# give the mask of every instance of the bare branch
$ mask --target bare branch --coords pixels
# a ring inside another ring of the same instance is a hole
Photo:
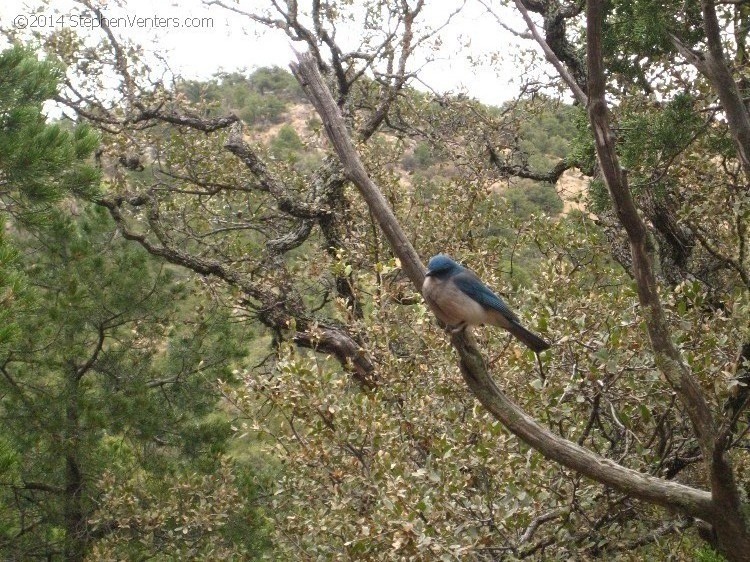
[[[18,488],[28,490],[34,490],[47,492],[55,494],[63,494],[65,491],[65,489],[58,486],[55,486],[41,482],[31,481],[26,481]]]
[[[124,82],[126,97],[137,107],[141,107],[136,97],[137,88],[135,82],[129,71],[128,67],[127,58],[121,46],[109,26],[108,20],[103,14],[100,8],[96,6],[89,0],[77,0],[82,4],[96,14],[98,23],[107,36],[115,55],[115,67],[122,77]]]
[[[556,184],[559,179],[565,171],[573,167],[573,163],[566,160],[561,160],[550,170],[546,172],[535,172],[523,166],[517,165],[508,165],[503,162],[502,158],[488,141],[487,146],[491,162],[502,174],[517,177]]]
[[[271,172],[260,158],[245,142],[242,137],[241,126],[237,126],[231,133],[225,144],[225,148],[238,157],[258,179],[263,190],[269,192],[276,200],[280,210],[298,218],[307,219],[318,218],[329,212],[315,205],[308,205],[289,194],[282,184]]]
[[[534,39],[533,35],[529,33],[524,33],[516,30],[507,25],[503,20],[491,7],[485,0],[479,0],[479,3],[485,8],[488,13],[492,15],[498,25],[515,36],[524,39]]]
[[[689,48],[680,38],[673,34],[670,34],[670,39],[677,50],[687,61],[698,69],[702,74],[706,74],[707,71],[704,57],[699,53]]]
[[[545,523],[549,522],[564,516],[569,513],[569,508],[557,508],[542,514],[534,518],[528,526],[520,538],[518,543],[523,544],[531,540],[531,539],[538,528]]]
[[[310,54],[298,54],[299,64],[291,64],[291,69],[319,113],[329,137],[336,150],[343,165],[345,174],[358,188],[384,232],[397,256],[401,257],[402,266],[413,284],[421,290],[425,269],[410,242],[400,227],[387,202],[367,173],[357,153],[340,112],[321,76]]]
[[[580,446],[554,434],[531,418],[501,392],[487,372],[484,361],[468,335],[456,333],[451,340],[461,356],[461,370],[465,380],[474,394],[485,407],[512,432],[546,457],[575,470],[592,479],[633,497],[659,505],[676,509],[688,514],[706,519],[711,517],[711,495],[707,492],[639,473],[624,467],[609,459],[603,458]]]
[[[704,30],[708,49],[705,58],[705,71],[718,95],[726,115],[729,127],[736,144],[739,156],[747,182],[750,182],[750,115],[737,85],[727,64],[721,34],[722,27],[719,22],[713,0],[701,0]]]
[[[566,28],[567,20],[576,16],[581,12],[584,2],[571,2],[566,6],[562,6],[558,0],[517,0],[526,10],[540,14],[543,18],[545,35],[543,40],[558,61],[562,63],[581,91],[586,92],[586,75],[585,64],[582,58],[566,36]]]
[[[515,0],[515,4],[522,15],[533,37],[542,49],[547,59],[555,68],[561,77],[568,85],[577,101],[584,106],[588,105],[588,100],[585,93],[565,66],[559,59],[545,39],[542,37],[521,0]]]
[[[177,125],[188,127],[208,133],[228,127],[239,121],[238,117],[233,114],[227,116],[210,119],[204,119],[180,114],[176,112],[162,112],[157,109],[144,109],[143,111],[129,120],[132,124],[152,119]]]

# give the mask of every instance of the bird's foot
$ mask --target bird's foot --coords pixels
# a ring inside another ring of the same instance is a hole
[[[464,321],[454,326],[450,325],[446,326],[446,331],[451,334],[456,334],[466,329],[467,325],[468,324]]]

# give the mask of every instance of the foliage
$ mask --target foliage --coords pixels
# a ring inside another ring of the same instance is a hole
[[[0,74],[4,77],[0,82],[0,197],[1,211],[13,216],[15,223],[30,225],[43,223],[51,205],[71,193],[86,196],[93,194],[98,186],[98,172],[86,162],[98,142],[98,137],[86,124],[67,130],[61,126],[46,124],[43,109],[43,103],[55,95],[61,70],[51,62],[39,61],[33,52],[18,45],[0,52]],[[14,227],[14,223],[6,223],[5,216],[0,215],[0,350],[18,335],[19,329],[15,322],[18,314],[28,309],[34,296],[27,288],[28,282],[18,262],[18,252],[7,235]]]
[[[94,193],[98,184],[98,174],[86,161],[96,146],[98,138],[88,125],[81,125],[68,132],[58,124],[46,124],[41,105],[56,94],[57,82],[61,75],[59,68],[47,61],[38,61],[35,54],[19,46],[0,52],[0,72],[4,77],[0,85],[0,169],[2,173],[2,194],[5,209],[26,220],[31,220],[49,204],[70,193],[86,197]]]
[[[574,106],[556,103],[543,97],[532,102],[523,103],[513,110],[521,115],[521,121],[519,129],[520,148],[529,155],[529,161],[533,169],[543,170],[552,167],[557,160],[567,158],[570,154],[570,140],[577,135],[576,118],[578,111]]]
[[[552,185],[545,183],[535,183],[527,181],[522,181],[519,185],[511,187],[503,192],[503,196],[507,201],[509,211],[521,218],[528,218],[532,213],[541,211],[550,215],[558,215],[563,209],[563,202],[555,189]]]
[[[434,154],[433,149],[427,142],[418,142],[414,148],[412,154],[407,154],[402,161],[402,165],[407,171],[424,170],[428,168],[437,161],[436,155]]]
[[[270,151],[273,156],[279,159],[291,161],[295,161],[298,157],[299,152],[303,151],[304,145],[299,136],[293,127],[288,124],[286,124],[281,127],[276,135],[270,142]]]
[[[139,470],[135,476],[106,472],[100,483],[102,489],[101,510],[90,520],[95,532],[108,527],[114,520],[118,526],[92,547],[91,559],[133,559],[162,553],[172,560],[199,560],[223,558],[234,560],[250,560],[258,558],[269,546],[264,534],[263,520],[258,518],[258,512],[250,507],[251,498],[256,493],[253,487],[243,487],[237,478],[245,469],[225,459],[209,472],[197,473],[188,468],[174,472],[167,481],[147,477]]]
[[[2,354],[2,438],[11,460],[3,478],[2,549],[6,558],[26,558],[63,551],[70,557],[104,537],[106,546],[95,546],[95,552],[128,553],[127,557],[177,548],[170,540],[174,537],[186,540],[177,516],[169,514],[166,500],[175,501],[173,510],[182,510],[188,498],[207,511],[199,535],[191,534],[186,556],[196,557],[201,548],[240,552],[241,544],[221,547],[224,530],[244,518],[243,529],[249,537],[263,524],[250,512],[237,509],[239,491],[229,462],[222,460],[231,431],[227,420],[210,418],[218,399],[213,381],[217,376],[229,380],[232,362],[242,356],[228,320],[220,309],[194,308],[190,281],[156,265],[146,252],[111,236],[111,220],[102,209],[86,208],[76,222],[61,216],[34,238],[21,240],[25,254],[24,270],[37,295],[37,306],[16,318],[21,336]],[[141,524],[120,514],[116,505],[137,505],[149,506],[151,515]],[[124,494],[130,485],[146,492],[146,497],[128,500]],[[163,532],[171,520],[176,534],[154,534],[156,520]],[[222,504],[204,499],[221,490]],[[220,465],[226,476],[215,482],[212,475]]]
[[[114,226],[105,211],[70,196],[90,198],[99,193],[99,172],[88,161],[99,139],[87,125],[46,124],[41,105],[56,94],[60,68],[17,46],[0,54],[4,79],[0,85],[0,103],[5,121],[0,132],[3,205],[12,218],[0,237],[0,361],[2,374],[0,452],[2,470],[0,534],[0,550],[7,559],[55,558],[80,559],[91,549],[95,556],[125,558],[152,555],[165,549],[183,553],[182,558],[200,557],[199,551],[232,554],[264,550],[264,521],[251,505],[256,483],[245,476],[253,465],[226,459],[230,425],[226,416],[216,416],[217,394],[212,378],[231,380],[230,368],[241,356],[229,318],[220,308],[197,305],[197,292],[190,287],[190,280],[156,264],[147,254],[113,235]],[[200,533],[178,535],[189,547],[177,547],[174,533],[162,536],[145,522],[139,526],[134,519],[115,519],[114,498],[125,499],[107,487],[117,480],[119,493],[129,486],[152,490],[152,497],[142,499],[163,531],[167,526],[167,500],[175,500],[173,526],[177,527],[188,499],[209,515],[210,522],[193,524]],[[225,503],[213,502],[211,494],[221,490]],[[211,475],[219,468],[226,476],[213,480]]]
[[[699,562],[725,562],[726,559],[709,547],[704,547],[696,552],[696,560]]]
[[[6,237],[4,224],[0,223],[0,306],[0,346],[0,350],[4,350],[7,345],[15,340],[19,334],[19,328],[14,321],[17,314],[29,306],[34,295],[28,288],[28,281],[19,265],[19,258],[18,251]]]
[[[263,96],[274,97],[282,97],[291,101],[295,101],[299,102],[306,101],[305,97],[300,86],[288,70],[278,67],[265,67],[258,69],[251,74],[248,79],[248,85],[250,89],[256,91]]]
[[[578,554],[616,552],[632,538],[645,535],[659,515],[651,509],[634,505],[568,472],[555,469],[489,418],[465,391],[459,375],[451,366],[451,353],[422,304],[399,308],[391,303],[400,288],[391,284],[371,288],[381,296],[362,323],[369,336],[367,351],[384,359],[379,371],[383,379],[378,391],[363,394],[342,371],[285,343],[278,365],[266,375],[247,371],[245,388],[237,389],[236,400],[247,416],[245,431],[268,432],[269,409],[279,418],[267,450],[282,452],[287,465],[272,504],[279,532],[277,547],[285,558],[300,549],[315,558],[408,559],[474,558],[490,560],[499,553],[521,557],[536,554],[550,560]],[[527,312],[523,321],[546,334],[584,334],[583,338],[559,338],[558,352],[542,361],[546,373],[575,372],[572,377],[556,377],[542,384],[533,355],[509,344],[504,333],[485,329],[479,336],[502,369],[504,385],[515,399],[567,436],[616,455],[629,447],[627,435],[649,435],[664,418],[684,423],[678,411],[655,406],[670,396],[670,390],[652,369],[632,312],[613,314],[634,297],[631,284],[618,266],[602,256],[603,242],[594,225],[581,216],[552,225],[537,219],[521,236],[520,247],[535,239],[545,253],[522,290],[513,293],[513,305]],[[504,273],[497,268],[498,259],[509,256],[512,240],[499,240],[493,252],[473,256],[472,261],[484,266],[479,273],[495,286],[507,286]],[[538,547],[544,540],[524,544],[521,539],[535,516],[558,510],[550,536],[555,546]],[[605,393],[608,407],[601,411],[602,433],[587,430],[587,412]],[[655,442],[652,449],[636,444],[641,454],[630,466],[643,470],[659,452]],[[472,255],[458,238],[446,250],[455,254]],[[636,509],[638,516],[616,525],[623,512]],[[386,277],[393,269],[393,263],[375,264]],[[375,282],[374,275],[360,272],[360,283]],[[669,547],[651,552],[659,559]],[[684,546],[688,553],[695,543],[689,540]],[[304,531],[315,527],[314,536]]]
[[[77,241],[66,255],[81,271],[51,260],[39,290],[48,302],[34,321],[24,314],[21,335],[39,331],[48,351],[24,350],[42,369],[45,384],[65,379],[59,365],[89,357],[102,302],[127,323],[108,327],[107,341],[80,390],[81,461],[98,477],[82,503],[94,532],[91,555],[120,559],[160,555],[180,557],[249,557],[265,531],[243,495],[253,481],[244,471],[247,449],[279,460],[267,506],[279,559],[620,559],[688,559],[711,556],[687,519],[603,487],[546,459],[510,434],[467,393],[453,355],[342,169],[328,154],[320,123],[253,136],[222,116],[232,110],[259,129],[277,120],[299,94],[283,71],[221,75],[207,83],[181,83],[176,92],[158,86],[145,68],[112,38],[82,55],[75,43],[47,42],[78,77],[93,60],[123,78],[115,93],[84,83],[87,104],[67,91],[69,105],[102,130],[102,154],[116,161],[131,151],[150,155],[147,170],[113,172],[99,201],[117,225],[95,227],[88,247],[81,226],[58,228]],[[495,329],[475,330],[501,387],[534,418],[555,433],[614,462],[652,477],[708,488],[696,433],[651,349],[623,235],[600,177],[593,180],[586,210],[562,214],[550,170],[573,165],[593,175],[597,168],[586,112],[539,95],[491,109],[465,97],[425,95],[407,88],[413,37],[429,48],[432,36],[416,2],[311,3],[304,14],[291,2],[252,5],[252,17],[306,41],[331,85],[368,171],[423,257],[443,250],[457,257],[506,298],[528,326],[556,344],[538,359]],[[675,344],[719,421],[732,392],[742,394],[736,343],[747,342],[747,193],[730,131],[703,77],[676,67],[670,32],[701,48],[696,3],[613,2],[604,39],[617,150],[658,253],[659,297]],[[14,425],[0,441],[0,460],[21,488],[21,472],[46,463],[57,485],[64,477],[50,450],[71,444],[47,436],[35,450]],[[562,40],[561,57],[572,72],[584,72],[580,10],[548,0],[528,4],[541,11],[549,40]],[[729,457],[744,502],[748,494],[747,416],[739,416]],[[106,230],[116,230],[171,265],[162,273],[115,237],[98,254],[114,256],[117,268],[93,265]],[[334,32],[365,7],[361,51],[341,52]],[[223,403],[204,378],[179,377],[186,386],[149,384],[178,376],[177,365],[225,378]],[[228,360],[240,363],[239,342],[254,346],[257,360],[238,365],[239,382],[230,377]],[[185,295],[184,269],[200,274],[205,292]],[[51,522],[61,509],[53,498],[33,504]],[[52,544],[63,535],[59,524],[46,526],[44,540]],[[59,406],[46,409],[50,427],[62,419]],[[230,405],[238,437],[228,449]],[[31,425],[35,412],[19,399],[17,406]],[[115,452],[116,463],[105,471],[100,461]],[[218,299],[232,312],[228,316],[211,307]],[[15,375],[34,380],[29,366]]]
[[[179,84],[179,88],[191,103],[198,104],[207,103],[212,108],[210,113],[219,114],[234,111],[245,123],[262,127],[281,122],[283,114],[288,108],[290,103],[299,103],[304,101],[304,97],[298,84],[288,71],[277,67],[263,67],[247,75],[239,73],[218,73],[214,79],[208,82],[184,81]]]

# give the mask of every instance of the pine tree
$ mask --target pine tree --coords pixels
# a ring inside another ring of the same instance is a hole
[[[87,163],[98,142],[98,136],[86,125],[80,125],[68,130],[60,124],[48,124],[43,111],[44,103],[55,97],[62,70],[51,62],[38,60],[32,52],[17,45],[0,53],[0,166],[0,193],[5,211],[28,220],[35,218],[51,204],[70,194],[88,197],[96,191],[99,178],[98,171]]]
[[[8,241],[6,232],[12,227],[43,225],[52,205],[68,195],[90,196],[95,193],[99,182],[99,172],[87,162],[98,142],[98,136],[86,125],[65,128],[59,124],[48,124],[43,111],[44,104],[56,95],[61,69],[52,63],[38,60],[34,53],[20,46],[15,46],[0,53],[0,153],[0,346],[9,341],[18,330],[14,323],[14,307],[24,307],[31,295],[26,289],[26,280],[17,267],[17,252]],[[14,218],[12,224],[5,224],[8,215]]]
[[[232,380],[231,366],[242,356],[228,313],[217,307],[198,306],[191,281],[118,236],[106,210],[80,200],[95,194],[100,176],[88,161],[98,139],[86,128],[46,124],[42,104],[55,95],[59,69],[18,47],[0,53],[0,198],[9,226],[0,238],[0,558],[8,560],[59,559],[79,562],[86,557],[127,559],[149,557],[165,551],[181,559],[200,557],[201,553],[236,554],[244,548],[236,536],[253,536],[256,523],[239,492],[252,493],[225,456],[231,426],[227,417],[217,413],[216,379]]]

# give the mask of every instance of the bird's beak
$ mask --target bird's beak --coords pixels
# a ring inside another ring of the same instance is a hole
[[[425,274],[426,278],[427,277],[432,275],[432,271],[428,270]]]

